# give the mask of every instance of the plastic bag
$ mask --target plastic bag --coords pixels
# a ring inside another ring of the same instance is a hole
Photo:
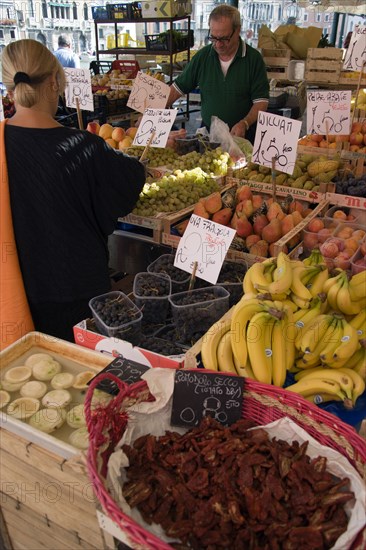
[[[210,141],[215,142],[219,142],[223,150],[229,153],[232,159],[236,161],[245,158],[244,154],[240,148],[236,143],[233,136],[230,134],[230,130],[228,125],[216,116],[211,116],[210,137]]]

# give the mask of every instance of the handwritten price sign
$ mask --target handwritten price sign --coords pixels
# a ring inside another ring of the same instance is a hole
[[[146,146],[152,134],[154,134],[154,138],[150,144],[152,147],[163,148],[165,147],[169,136],[169,134],[177,114],[177,109],[146,109],[142,118],[136,135],[133,142],[133,145]]]
[[[366,25],[356,25],[352,34],[349,46],[346,52],[343,67],[344,70],[362,71],[361,70],[366,64]]]
[[[308,134],[333,135],[339,134],[344,135],[350,133],[351,119],[350,109],[351,99],[351,91],[314,90],[307,92],[307,122]]]
[[[128,101],[127,106],[139,112],[143,113],[148,108],[165,108],[169,95],[170,89],[168,85],[152,77],[141,72],[139,72],[136,77]]]
[[[272,167],[272,158],[275,158],[275,169],[292,175],[296,161],[297,145],[301,128],[301,121],[294,120],[289,118],[274,114],[260,111],[258,115],[258,120],[252,157],[252,162],[265,166]]]
[[[236,233],[234,229],[228,227],[203,218],[199,216],[192,214],[190,218],[189,223],[179,243],[175,258],[174,265],[183,270],[192,273],[196,261],[197,267],[196,276],[205,280],[213,284],[217,282],[222,266],[224,260],[231,243]]]
[[[94,111],[94,107],[91,83],[91,78],[90,71],[86,69],[65,68],[66,84],[65,95],[67,107],[77,108],[77,103],[76,99],[78,100],[80,109],[83,110]]]

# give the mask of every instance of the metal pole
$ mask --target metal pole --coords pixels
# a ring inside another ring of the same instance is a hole
[[[330,43],[335,45],[336,38],[339,21],[339,16],[340,14],[338,12],[334,13],[334,14],[331,32],[329,41]]]

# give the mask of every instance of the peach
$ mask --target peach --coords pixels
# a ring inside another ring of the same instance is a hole
[[[218,211],[222,208],[222,201],[220,192],[215,192],[205,200],[204,205],[208,213],[213,214]]]
[[[297,211],[301,213],[304,209],[304,207],[302,203],[296,200],[295,200],[291,202],[289,206],[289,212],[291,213],[295,211]]]
[[[309,223],[307,227],[307,231],[312,232],[317,232],[324,228],[324,223],[321,219],[317,218],[313,218]]]
[[[111,138],[113,131],[113,126],[107,123],[104,123],[100,128],[99,132],[99,136],[106,140],[106,139]]]
[[[111,138],[118,142],[122,141],[125,137],[125,133],[124,129],[120,127],[117,127],[113,130]]]
[[[334,258],[333,263],[334,261],[334,267],[337,267],[345,270],[349,269],[350,265],[350,258],[346,252],[340,252],[338,256]]]
[[[88,123],[86,130],[94,134],[99,135],[100,127],[99,123],[95,121],[93,121]]]
[[[341,227],[341,228],[337,233],[337,237],[344,239],[348,238],[352,235],[353,231],[351,227],[348,227],[344,226],[346,227]]]
[[[357,249],[359,245],[358,241],[355,239],[351,237],[345,240],[345,249],[349,248],[350,249],[351,249],[355,252]]]
[[[342,135],[338,134],[338,136],[337,134],[335,140],[338,144],[338,142],[348,142],[349,140],[349,135]]]
[[[131,147],[133,139],[129,137],[126,137],[118,143],[118,146],[120,150],[122,150]]]
[[[366,256],[366,241],[362,243],[361,242],[360,249],[360,253],[365,256]]]
[[[347,214],[342,210],[335,210],[332,217],[334,218],[332,219],[347,220]]]
[[[263,257],[267,257],[268,255],[268,243],[263,240],[260,240],[249,248],[249,253],[255,255]]]
[[[131,137],[133,141],[137,133],[138,129],[139,128],[133,127],[131,127],[127,129],[125,133],[126,133],[126,136]]]
[[[334,258],[339,254],[339,250],[337,244],[334,242],[326,241],[321,245],[320,250],[320,251],[324,257],[329,258]]]
[[[317,233],[305,232],[303,236],[303,240],[304,246],[306,249],[311,250],[318,247],[319,242]]]
[[[224,208],[213,214],[212,219],[215,223],[218,223],[224,225],[228,225],[230,222],[232,215],[233,214],[231,209],[229,208]]]
[[[352,124],[351,129],[351,133],[361,133],[362,129],[362,123],[357,121],[354,121]]]
[[[118,149],[118,145],[117,143],[114,139],[110,138],[106,138],[108,139],[105,139],[105,142],[112,147],[116,149],[117,147]]]
[[[366,231],[362,230],[363,229],[359,229],[354,231],[353,230],[352,237],[358,241],[360,241],[365,236],[366,232]]]
[[[329,228],[324,228],[318,231],[318,240],[320,243],[324,243],[330,236],[332,232],[333,231]]]

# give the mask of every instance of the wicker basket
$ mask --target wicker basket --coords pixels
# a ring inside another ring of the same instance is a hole
[[[92,382],[85,398],[85,410],[90,442],[87,459],[88,472],[98,499],[109,518],[115,522],[126,535],[132,547],[145,550],[173,550],[172,547],[145,529],[121,511],[106,487],[107,461],[124,432],[128,421],[128,415],[125,411],[125,404],[151,398],[145,380],[129,386],[114,376],[106,373],[98,376]],[[290,418],[320,443],[341,453],[366,481],[366,442],[357,434],[353,428],[299,396],[285,390],[249,379],[245,379],[243,397],[243,418],[249,418],[261,425],[286,417]],[[118,385],[120,392],[103,411],[93,415],[91,411],[91,401],[94,389],[104,378],[109,378]],[[364,550],[366,546],[366,529],[362,529],[352,546],[352,550]]]

